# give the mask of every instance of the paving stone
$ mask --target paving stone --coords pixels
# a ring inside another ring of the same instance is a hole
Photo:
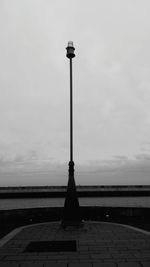
[[[85,246],[80,246],[78,249],[81,251],[88,251],[89,248]]]
[[[93,254],[90,256],[94,259],[100,258],[101,259],[112,259],[112,256],[109,254]]]
[[[43,265],[45,266],[43,267],[67,267],[67,262],[66,264],[64,263],[47,263]]]
[[[66,262],[69,264],[74,263],[78,263],[79,264],[80,263],[81,265],[81,261],[73,259],[70,260]]]
[[[142,266],[143,267],[150,267],[150,261],[148,262],[141,262]]]
[[[115,267],[118,266],[114,263],[95,263],[94,262],[93,267]]]
[[[117,259],[125,259],[126,257],[127,256],[117,253],[119,254],[115,253],[117,254],[111,254],[112,258]]]
[[[135,262],[127,262],[125,263],[118,263],[118,267],[141,267],[141,265],[139,263]]]
[[[77,257],[73,256],[75,257],[69,257],[71,256],[67,257],[71,259],[73,258],[77,259],[75,258],[80,259],[89,259],[90,258],[90,254],[82,254],[84,255],[81,254],[79,255],[75,256]]]
[[[43,263],[41,263],[35,262],[37,263],[33,262],[25,262],[21,264],[21,267],[43,267]]]
[[[7,261],[20,261],[18,260],[23,261],[25,258],[25,256],[19,255],[12,255],[10,256],[4,256],[6,257],[2,260]]]
[[[69,263],[69,265],[67,266],[72,267],[92,267],[92,264],[90,263]]]
[[[70,256],[66,255],[54,255],[56,256],[47,255],[47,259],[50,260],[54,260],[52,261],[57,260],[68,260],[66,259]]]
[[[0,262],[0,267],[19,267],[19,263],[5,262],[6,263]]]
[[[18,253],[18,252],[22,252],[21,251],[20,249],[12,248],[4,248],[0,249],[0,254],[8,254],[6,255],[10,254],[14,254],[14,255]]]
[[[118,260],[114,259],[103,259],[103,262],[108,263],[112,262],[110,263],[115,263],[118,262],[116,263],[121,262],[126,262],[126,260],[124,259],[116,259]]]
[[[135,256],[135,258],[148,259],[150,260],[150,254],[136,253]]]
[[[43,261],[48,259],[48,256],[46,255],[39,256],[37,255],[38,256],[34,255],[36,256],[32,255],[26,255],[28,256],[24,256],[24,260],[27,261],[42,261],[43,259]]]

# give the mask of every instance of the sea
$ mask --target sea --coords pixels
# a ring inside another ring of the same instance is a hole
[[[141,207],[150,208],[150,196],[138,196],[134,197],[83,197],[79,198],[79,204],[82,206],[89,206],[110,207]],[[63,207],[65,198],[23,198],[17,199],[19,198],[14,198],[12,199],[0,199],[0,210],[24,209],[32,208],[57,207]]]

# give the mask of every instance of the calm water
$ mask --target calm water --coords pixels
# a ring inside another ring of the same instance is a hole
[[[149,196],[147,197],[95,197],[79,198],[80,205],[83,206],[102,206],[123,207],[149,207],[150,209],[150,198]],[[24,199],[0,199],[0,210],[19,209],[29,208],[44,207],[62,207],[64,204],[64,198],[26,198]]]

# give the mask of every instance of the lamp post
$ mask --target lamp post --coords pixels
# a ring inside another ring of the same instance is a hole
[[[74,51],[75,49],[72,41],[69,41],[66,50],[67,50],[67,54],[66,55],[70,62],[70,154],[69,169],[69,173],[67,189],[65,200],[62,217],[62,227],[73,226],[79,226],[81,225],[81,221],[79,203],[77,195],[76,186],[74,176],[74,170],[73,151],[73,95],[72,76],[72,60],[75,56]]]

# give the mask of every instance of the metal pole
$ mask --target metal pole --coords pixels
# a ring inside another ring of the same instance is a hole
[[[73,159],[73,95],[72,80],[72,58],[70,58],[70,160],[72,163]]]

